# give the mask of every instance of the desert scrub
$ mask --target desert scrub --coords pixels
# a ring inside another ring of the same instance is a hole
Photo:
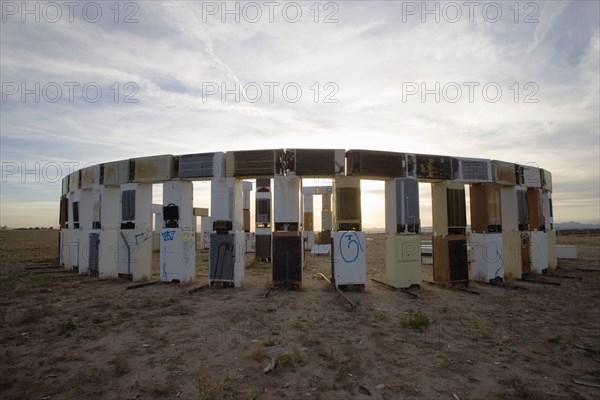
[[[425,314],[420,312],[421,311],[413,312],[412,310],[408,312],[408,316],[402,321],[402,325],[411,329],[422,331],[426,329],[430,324],[430,320]]]
[[[69,320],[60,323],[59,328],[59,335],[63,335],[70,336],[72,332],[73,332],[77,329],[77,325],[73,322],[71,318],[67,319]]]

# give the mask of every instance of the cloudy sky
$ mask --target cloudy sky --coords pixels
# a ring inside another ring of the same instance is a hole
[[[2,6],[1,39],[1,224],[11,226],[57,226],[61,176],[86,164],[150,155],[267,148],[360,148],[486,158],[534,164],[553,172],[555,221],[598,222],[600,218],[599,3],[595,1],[503,2],[298,2],[74,2],[70,7],[61,2],[2,2]],[[367,182],[363,187],[363,213],[366,227],[383,226],[383,184]],[[207,184],[196,184],[195,205],[210,206]],[[422,185],[422,224],[430,223],[430,202],[426,185]]]

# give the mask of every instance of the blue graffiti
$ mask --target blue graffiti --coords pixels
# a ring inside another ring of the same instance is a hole
[[[340,237],[339,244],[340,254],[343,260],[347,263],[351,263],[355,261],[364,250],[361,244],[356,232],[350,232],[344,234]],[[348,239],[348,244],[344,247],[343,242],[342,244],[344,238]],[[350,253],[346,254],[345,255],[345,251],[348,252]],[[346,255],[351,255],[347,258]],[[351,250],[354,249],[354,251]]]
[[[134,236],[135,240],[135,245],[138,246],[142,243],[151,238],[153,237],[147,232],[142,232],[140,233],[139,233]]]
[[[174,239],[175,233],[177,231],[172,230],[174,231],[166,231],[161,234],[164,241],[171,241]]]
[[[146,232],[141,232],[143,233],[139,233],[134,236],[136,244],[137,245],[146,241],[151,238],[151,236],[150,234]]]

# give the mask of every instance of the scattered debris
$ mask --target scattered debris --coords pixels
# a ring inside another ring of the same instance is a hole
[[[358,389],[359,393],[365,394],[366,395],[371,396],[371,392],[365,387],[361,385],[359,385]]]
[[[283,354],[288,354],[289,352],[288,348],[282,344],[276,344],[278,345],[270,346],[265,348],[265,355],[271,359],[271,361],[263,370],[265,374],[266,374],[272,371],[276,366],[277,361],[276,360],[278,355]]]
[[[553,282],[542,280],[523,279],[521,278],[522,279],[517,279],[518,281],[528,283],[537,284],[541,284],[557,286],[561,286],[561,284],[557,282]]]
[[[554,273],[548,276],[559,278],[566,279],[584,280],[583,279],[582,277],[569,275],[557,274]]]
[[[78,276],[78,274],[69,271],[61,268],[61,269],[42,270],[38,270],[31,272],[33,275],[50,274],[65,274],[65,276],[73,275]]]
[[[573,382],[580,385],[597,388],[600,388],[600,383],[597,383],[573,379]]]
[[[378,390],[382,390],[385,389],[385,384],[379,384],[374,387]]]
[[[273,358],[280,354],[284,354],[288,353],[288,350],[286,346],[282,344],[276,344],[278,345],[270,346],[265,348],[265,353],[267,357]]]
[[[391,290],[398,291],[400,291],[416,299],[418,299],[418,295],[415,293],[408,291],[411,289],[401,288],[397,288],[383,281],[378,280],[373,278],[371,278],[371,280],[382,285]]]
[[[191,294],[197,292],[201,290],[209,287],[209,285],[208,283],[197,287],[191,288],[193,289],[188,290],[188,294]]]
[[[127,286],[125,290],[137,289],[140,288],[148,286],[153,285],[159,282],[158,280],[154,280],[156,281],[151,281]]]
[[[460,400],[460,399],[454,392],[453,394],[453,398],[456,400]]]
[[[263,298],[267,298],[267,297],[273,288],[273,286],[270,286],[272,287],[268,287],[270,288],[264,293]]]
[[[474,290],[462,287],[458,287],[454,289],[476,295],[480,295],[480,293]]]
[[[324,275],[323,273],[319,273],[319,274],[323,280],[324,279],[328,284],[331,284],[331,280]]]
[[[356,303],[355,303],[350,299],[337,287],[336,286],[336,291],[349,303],[352,309],[353,309],[356,307]]]
[[[276,361],[275,358],[272,358],[270,363],[264,368],[264,373],[266,374],[270,372],[274,369],[276,365]]]
[[[597,351],[583,346],[578,344],[575,344],[575,348],[576,347],[580,349],[584,350],[590,353],[595,354],[597,353]]]

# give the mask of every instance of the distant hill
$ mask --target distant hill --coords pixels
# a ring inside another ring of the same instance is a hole
[[[600,229],[600,224],[585,224],[571,221],[571,222],[560,223],[556,223],[554,224],[554,228],[560,230],[579,230],[596,229]]]
[[[572,222],[556,223],[554,225],[554,229],[557,230],[600,230],[600,224],[587,224],[576,222],[570,221]],[[385,232],[385,228],[365,228],[365,231],[369,233],[380,233]],[[420,230],[424,233],[431,233],[433,230],[431,226],[423,226]],[[467,226],[467,231],[470,231],[470,225]]]

